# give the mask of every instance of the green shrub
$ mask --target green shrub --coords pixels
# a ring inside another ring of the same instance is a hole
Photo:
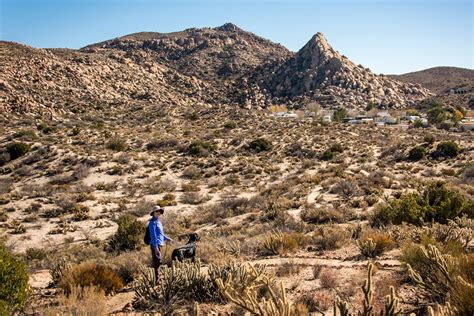
[[[226,122],[225,122],[223,126],[224,126],[225,129],[235,129],[237,127],[237,123],[234,121],[228,121]]]
[[[418,161],[424,158],[426,154],[426,150],[424,147],[420,146],[416,146],[412,148],[411,148],[408,154],[408,160],[414,161]]]
[[[344,108],[337,108],[333,114],[333,120],[337,122],[341,122],[347,115],[347,110]]]
[[[452,158],[456,157],[459,153],[460,152],[460,148],[455,142],[449,141],[444,141],[446,142],[439,143],[436,149],[433,153],[432,156],[435,158]]]
[[[121,151],[125,151],[128,149],[128,145],[127,144],[123,139],[117,138],[113,138],[106,143],[106,148],[111,150],[119,152]]]
[[[252,150],[256,152],[260,152],[267,151],[271,150],[273,146],[272,145],[271,141],[268,140],[264,138],[258,138],[251,141],[248,146],[250,150]]]
[[[48,124],[43,122],[39,124],[38,123],[37,128],[38,130],[45,134],[48,134],[56,132],[58,129],[57,127],[48,125]]]
[[[188,147],[188,153],[195,156],[204,156],[216,150],[216,146],[213,144],[209,142],[200,140],[194,140]]]
[[[89,261],[83,263],[70,266],[65,273],[62,274],[62,277],[59,283],[59,287],[63,289],[66,293],[70,293],[72,289],[78,287],[85,288],[83,287],[96,286],[103,290],[108,294],[115,292],[123,288],[124,284],[122,279],[114,269],[105,264]]]
[[[402,194],[399,198],[396,198],[381,206],[376,212],[371,219],[372,225],[375,226],[385,225],[390,223],[395,224],[400,224],[404,222],[420,226],[424,223],[433,221],[446,224],[449,219],[460,217],[465,214],[470,218],[474,217],[474,213],[472,209],[472,204],[461,193],[456,190],[448,188],[444,182],[431,182],[420,192]]]
[[[324,151],[321,157],[321,159],[326,161],[331,160],[338,154],[336,153],[342,153],[344,150],[343,146],[341,144],[337,143],[332,145],[329,148]]]
[[[11,161],[12,160],[16,159],[24,155],[30,151],[30,147],[28,144],[21,142],[13,142],[6,145],[7,152],[9,153]]]
[[[118,226],[117,232],[112,236],[109,242],[109,250],[119,252],[133,250],[138,249],[143,242],[143,237],[145,230],[144,225],[140,222],[134,217],[130,215],[123,215],[119,217],[117,222]]]
[[[13,312],[21,310],[25,304],[27,299],[29,290],[28,281],[28,270],[26,264],[21,260],[13,255],[2,245],[0,245],[0,315],[11,315]]]
[[[444,121],[448,119],[448,114],[446,109],[444,105],[440,103],[436,103],[432,105],[432,106],[427,112],[428,120],[430,124],[439,124]]]

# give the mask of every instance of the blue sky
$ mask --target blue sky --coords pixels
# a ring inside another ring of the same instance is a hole
[[[191,27],[218,26],[230,21],[244,29],[283,45],[296,52],[317,32],[323,32],[331,45],[356,63],[360,63],[378,73],[403,73],[436,66],[455,66],[474,69],[474,41],[473,36],[474,0],[311,0],[253,0],[166,0],[0,0],[0,39],[18,42],[37,47],[58,47],[79,48],[92,43],[139,31],[171,32]]]

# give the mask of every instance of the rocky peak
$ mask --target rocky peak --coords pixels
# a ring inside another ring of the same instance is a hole
[[[241,29],[236,25],[232,23],[228,22],[229,23],[226,23],[221,26],[214,28],[215,30],[222,31],[233,32],[240,31],[244,31]]]

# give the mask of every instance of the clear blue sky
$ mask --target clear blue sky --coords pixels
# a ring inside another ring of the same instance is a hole
[[[139,31],[171,32],[191,27],[219,26],[227,22],[233,22],[242,28],[279,43],[294,51],[298,50],[317,32],[323,32],[331,45],[356,63],[360,63],[378,73],[402,73],[437,66],[455,66],[474,69],[474,41],[473,36],[474,0],[324,0],[285,0],[202,0],[49,0],[0,0],[0,39],[18,42],[37,47],[58,47],[79,48],[92,43]]]

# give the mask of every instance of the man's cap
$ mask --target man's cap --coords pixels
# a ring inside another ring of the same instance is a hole
[[[152,211],[150,212],[150,216],[153,216],[153,213],[158,211],[159,212],[162,214],[164,213],[164,209],[161,207],[157,205],[156,205],[152,207]]]

